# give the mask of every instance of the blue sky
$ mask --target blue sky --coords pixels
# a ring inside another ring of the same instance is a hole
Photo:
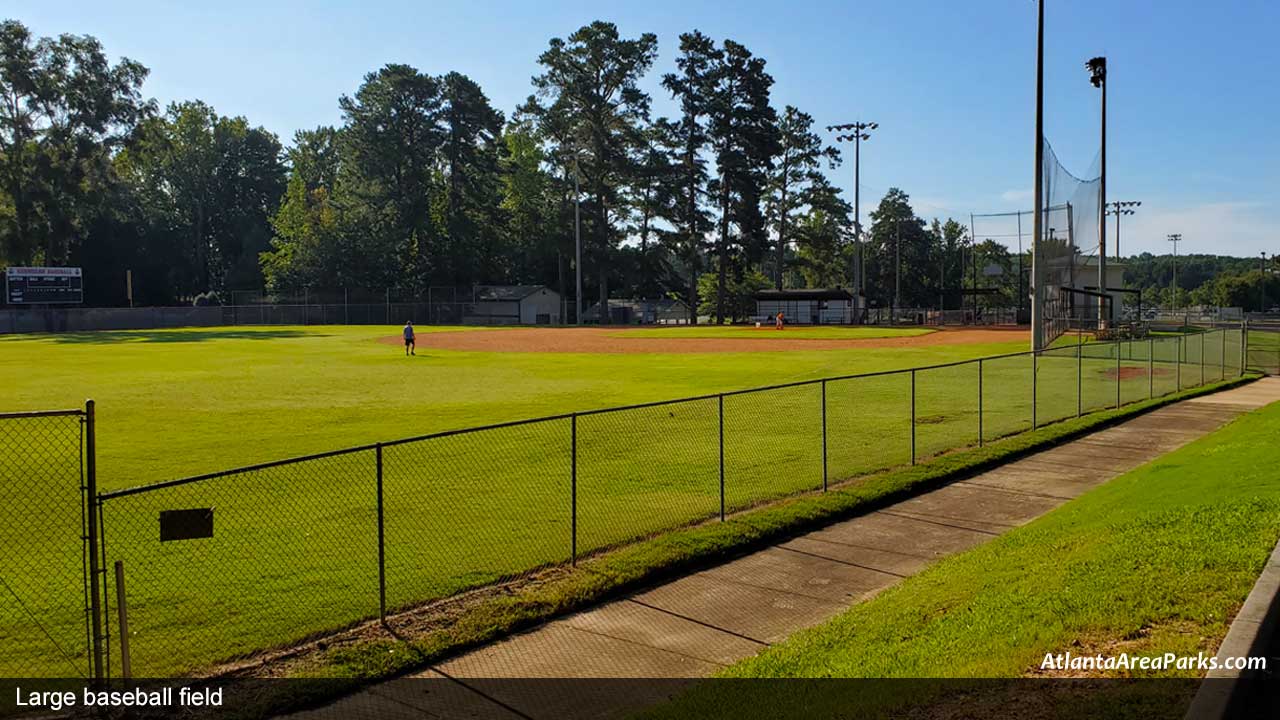
[[[613,21],[627,37],[653,31],[659,37],[660,59],[646,80],[658,115],[675,111],[657,80],[671,68],[680,33],[696,28],[717,39],[734,38],[768,60],[776,105],[795,104],[823,125],[863,118],[882,125],[863,149],[863,213],[888,187],[903,187],[925,218],[1028,208],[1032,177],[1035,21],[1034,0],[919,0],[740,2],[435,2],[287,2],[226,0],[210,3],[11,0],[0,14],[21,20],[40,35],[68,32],[97,35],[112,55],[127,55],[152,69],[144,92],[162,102],[199,98],[223,114],[242,115],[289,140],[296,129],[339,122],[337,98],[356,89],[363,75],[388,62],[408,63],[430,73],[463,72],[479,82],[497,107],[507,113],[529,93],[538,55],[552,36],[564,36],[595,18]],[[1129,2],[1098,0],[1049,0],[1046,11],[1046,133],[1066,167],[1084,175],[1097,149],[1099,94],[1090,84],[1082,63],[1097,53],[1109,57],[1109,197],[1144,201],[1137,215],[1125,222],[1122,251],[1166,252],[1165,234],[1182,232],[1181,252],[1280,253],[1280,143],[1275,123],[1280,109],[1279,3],[1260,0]],[[851,163],[833,176],[844,189],[852,185]]]

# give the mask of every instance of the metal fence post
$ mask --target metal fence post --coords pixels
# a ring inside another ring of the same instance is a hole
[[[913,367],[911,371],[911,461],[912,466],[916,464],[916,371]]]
[[[1220,372],[1219,380],[1225,380],[1225,359],[1226,337],[1226,332],[1225,328],[1219,328],[1218,331],[1220,334],[1221,345],[1220,354]]]
[[[96,464],[95,401],[90,399],[85,402],[84,424],[86,477],[85,494],[90,584],[90,607],[92,632],[93,680],[99,682],[105,679],[103,669],[102,626],[100,587],[99,544],[98,514],[99,506],[96,478]]]
[[[1181,370],[1183,347],[1183,335],[1179,334],[1177,337],[1177,345],[1175,361],[1176,369],[1176,392],[1181,392]]]
[[[979,447],[983,447],[984,443],[983,412],[983,384],[984,368],[983,359],[979,357],[978,364],[978,433]]]
[[[1082,345],[1077,344],[1076,348],[1077,352],[1077,386],[1076,390],[1077,408],[1077,418],[1082,415]]]
[[[131,663],[129,642],[127,598],[125,583],[123,560],[116,560],[114,564],[120,640],[121,662],[121,677],[128,680],[131,676]]]
[[[571,565],[576,567],[577,549],[577,413],[571,415]]]
[[[718,395],[718,416],[719,420],[718,429],[718,447],[719,457],[718,461],[719,481],[720,520],[724,522],[725,516],[725,474],[724,451],[724,394]]]
[[[1248,339],[1248,321],[1246,317],[1241,323],[1240,361],[1239,375],[1243,375],[1246,371],[1247,367]]]
[[[1038,366],[1037,361],[1038,355],[1038,351],[1033,350],[1031,354],[1032,364],[1032,393],[1031,416],[1031,429],[1035,430],[1037,426],[1037,380]]]
[[[1118,340],[1115,346],[1116,363],[1115,364],[1116,374],[1116,408],[1121,408],[1121,344]]]
[[[379,611],[381,624],[386,626],[386,580],[385,547],[384,498],[384,472],[383,445],[379,442],[375,447],[377,536],[378,552],[379,594]]]
[[[827,382],[824,378],[821,383],[822,437],[822,452],[823,488],[824,493],[828,490],[828,453],[827,430]]]
[[[1153,359],[1154,353],[1154,338],[1149,337],[1148,360],[1149,399],[1154,399],[1154,363]]]
[[[1199,353],[1200,357],[1200,384],[1201,386],[1205,384],[1205,361],[1204,357],[1205,343],[1205,332],[1200,332],[1200,349]]]

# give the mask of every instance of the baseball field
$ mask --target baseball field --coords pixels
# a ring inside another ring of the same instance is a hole
[[[1040,424],[1216,380],[1239,363],[1226,336],[1062,347],[1031,361],[1024,332],[1008,330],[694,328],[418,328],[416,355],[405,357],[397,327],[314,326],[128,331],[0,338],[0,411],[75,407],[91,396],[97,403],[98,484],[111,495],[102,507],[107,562],[125,562],[135,675],[156,676],[196,670],[377,615],[381,585],[391,610],[441,598],[607,547],[766,501],[991,440]],[[26,606],[1,617],[0,675],[63,675],[84,650],[80,616],[34,628],[29,620],[79,572],[80,546],[71,544],[60,568],[20,568],[5,581]],[[2,507],[23,517],[0,523],[7,548],[38,542],[48,488],[6,482]],[[205,508],[214,515],[214,537],[161,543],[156,518],[164,510]],[[355,446],[354,451],[132,492],[136,486]],[[373,448],[372,443],[547,416],[551,419]],[[697,399],[573,417],[567,413],[682,399]],[[13,478],[39,475],[11,466]]]

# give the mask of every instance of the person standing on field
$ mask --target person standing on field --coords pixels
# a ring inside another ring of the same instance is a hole
[[[416,355],[415,348],[415,336],[413,327],[411,321],[407,321],[404,327],[403,332],[405,351],[406,356],[412,355]]]
[[[784,313],[780,310],[776,315],[776,324],[775,326],[777,330],[784,330]]]

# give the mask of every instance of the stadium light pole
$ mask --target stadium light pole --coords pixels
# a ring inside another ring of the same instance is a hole
[[[580,199],[579,176],[579,165],[577,152],[575,150],[574,159],[574,190],[575,194],[574,211],[575,259],[575,325],[582,326],[582,249],[580,227]],[[607,301],[601,311],[608,313]]]
[[[1032,245],[1031,296],[1032,351],[1041,351],[1044,343],[1042,298],[1045,292],[1041,278],[1043,268],[1038,259],[1043,227],[1043,131],[1044,41],[1044,5],[1046,0],[1037,0],[1037,34],[1036,87],[1034,170],[1034,208]]]
[[[1177,292],[1178,288],[1177,277],[1177,245],[1182,239],[1182,235],[1177,233],[1167,235],[1167,240],[1173,244],[1173,282],[1171,296],[1171,314],[1176,314],[1177,310]]]
[[[1107,213],[1106,176],[1107,169],[1106,160],[1107,149],[1106,136],[1107,124],[1106,120],[1107,98],[1107,62],[1105,57],[1098,56],[1090,59],[1086,64],[1086,68],[1090,73],[1090,81],[1096,87],[1100,88],[1102,93],[1101,110],[1101,165],[1100,182],[1101,208],[1098,242],[1099,242],[1098,283],[1099,292],[1105,295],[1107,291],[1105,242],[1106,238],[1106,217]],[[1098,327],[1104,329],[1106,321],[1106,311],[1100,298],[1098,305]]]
[[[1120,237],[1121,233],[1120,220],[1121,216],[1135,214],[1134,208],[1141,205],[1141,201],[1115,201],[1108,204],[1107,214],[1112,215],[1116,217],[1116,242],[1114,252],[1114,256],[1118,261],[1120,257]]]
[[[902,218],[895,218],[895,277],[894,300],[894,307],[897,308],[901,306],[900,299],[900,270],[901,266],[900,257],[901,229]]]
[[[864,245],[860,217],[860,142],[870,138],[869,131],[878,129],[878,122],[857,122],[827,126],[827,132],[841,132],[836,138],[836,142],[853,141],[855,145],[855,180],[854,184],[855,206],[855,241],[857,245],[856,260],[858,266],[855,270],[855,295],[860,294],[866,301]]]

